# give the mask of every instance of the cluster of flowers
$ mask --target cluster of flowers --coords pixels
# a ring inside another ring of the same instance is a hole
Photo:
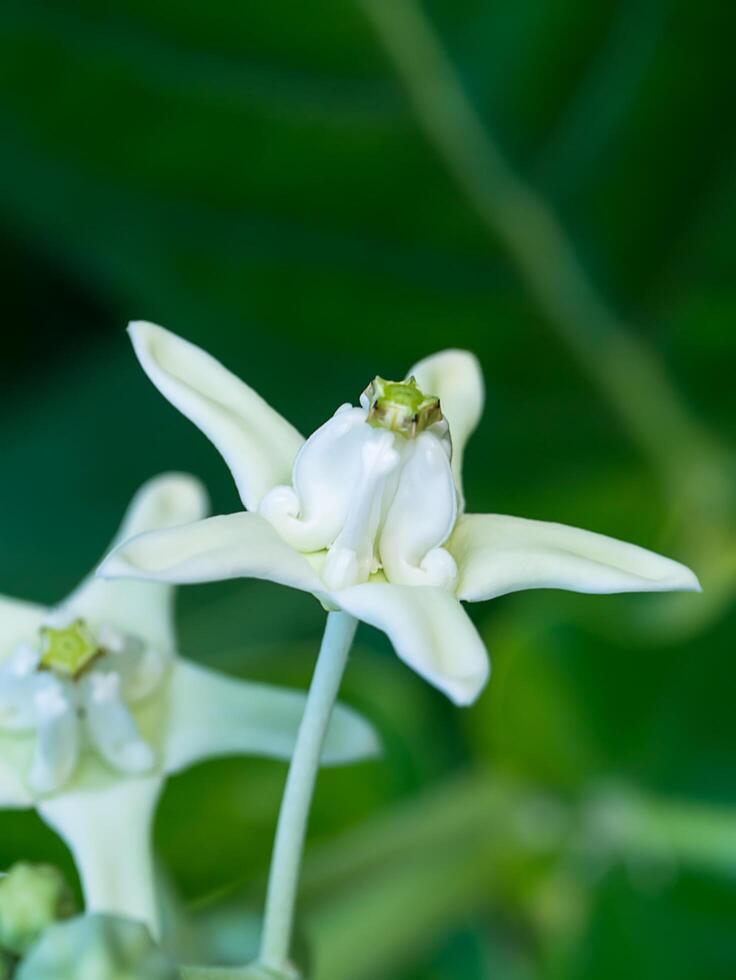
[[[605,536],[557,524],[498,515],[466,513],[461,477],[464,446],[480,418],[485,394],[477,360],[466,351],[444,351],[417,363],[400,383],[375,378],[355,405],[345,404],[306,440],[255,392],[204,351],[155,325],[139,322],[130,327],[140,365],[161,392],[211,439],[232,471],[245,510],[208,518],[205,491],[194,478],[177,473],[158,477],[138,491],[107,558],[74,593],[52,610],[10,598],[0,598],[0,807],[33,807],[71,846],[82,877],[88,910],[128,915],[158,929],[150,853],[150,823],[165,777],[203,758],[230,753],[256,753],[284,759],[292,756],[305,703],[302,693],[227,678],[182,659],[177,652],[172,613],[173,585],[253,576],[312,593],[326,609],[384,630],[403,662],[461,706],[473,702],[489,678],[489,660],[483,641],[461,605],[535,587],[594,593],[699,589],[694,573],[677,562]],[[372,725],[343,705],[334,710],[321,753],[323,763],[343,763],[371,756],[379,750]]]

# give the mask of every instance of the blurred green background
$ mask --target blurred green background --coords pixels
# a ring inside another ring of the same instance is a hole
[[[486,414],[465,458],[468,508],[567,522],[636,541],[693,565],[706,587],[703,596],[581,597],[552,592],[519,594],[471,609],[493,655],[494,677],[477,706],[459,711],[402,665],[379,634],[362,626],[343,695],[375,721],[387,746],[382,761],[322,774],[315,803],[300,912],[301,942],[311,957],[313,980],[606,980],[620,977],[719,980],[736,977],[736,715],[734,711],[734,371],[736,364],[735,6],[723,0],[555,0],[446,0],[250,4],[220,0],[4,0],[0,10],[0,271],[4,309],[1,408],[0,591],[49,603],[61,598],[101,555],[131,494],[152,473],[188,469],[205,479],[218,512],[239,506],[229,474],[213,448],[157,394],[136,364],[123,329],[131,317],[157,321],[210,349],[307,433],[377,374],[397,378],[414,359],[446,346],[470,347],[482,360],[488,391]],[[185,922],[169,940],[189,955],[231,959],[243,954],[261,897],[285,768],[262,760],[227,760],[203,766],[169,783],[155,832],[175,916]],[[248,581],[181,590],[181,650],[202,663],[242,676],[307,685],[324,616],[312,598]],[[34,816],[0,813],[0,867],[20,857],[70,862],[62,847]]]

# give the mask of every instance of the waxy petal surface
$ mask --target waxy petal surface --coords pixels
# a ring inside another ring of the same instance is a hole
[[[453,449],[452,469],[462,501],[462,465],[465,446],[480,419],[483,410],[485,395],[483,378],[479,362],[473,354],[465,350],[449,349],[429,356],[415,364],[407,374],[415,377],[422,391],[426,394],[439,397],[443,414],[449,425]]]
[[[230,678],[182,660],[173,666],[168,697],[168,716],[164,732],[163,765],[168,772],[176,772],[203,759],[237,754],[256,755],[288,760],[292,755],[306,700],[302,692]],[[345,706],[337,705],[331,719],[323,752],[323,764],[341,764],[376,756],[381,749],[375,730],[363,717]]]
[[[475,700],[488,679],[490,667],[487,651],[474,625],[455,597],[445,590],[431,587],[400,586],[379,582],[370,582],[334,592],[332,598],[343,610],[386,633],[399,657],[424,678],[460,705],[467,705]]]
[[[380,553],[385,575],[392,583],[408,585],[450,587],[454,584],[456,569],[450,555],[440,547],[449,536],[455,523],[457,512],[457,492],[449,462],[441,444],[431,433],[424,432],[412,443],[409,457],[401,473],[397,491],[386,516],[380,539]]]
[[[609,593],[682,590],[697,591],[700,587],[695,574],[684,565],[643,548],[597,533],[559,524],[500,515],[471,514],[461,517],[448,545],[459,567],[458,598],[470,601],[481,601],[515,591],[537,588],[561,589],[585,593]]]
[[[273,486],[290,483],[292,465],[303,440],[299,432],[252,389],[201,348],[154,324],[138,321],[130,325],[129,330],[135,351],[144,370],[162,394],[206,435],[221,453],[232,473],[244,505],[249,510],[256,510],[261,499]]]
[[[307,560],[282,540],[270,524],[259,515],[247,512],[215,517],[184,526],[142,535],[127,542],[110,554],[97,572],[106,578],[131,577],[171,583],[190,584],[244,577],[261,578],[307,591],[319,591],[322,583]]]

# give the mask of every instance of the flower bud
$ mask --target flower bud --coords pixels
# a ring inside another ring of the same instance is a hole
[[[107,915],[90,915],[76,918],[50,927],[19,967],[15,980],[177,980],[178,972],[172,960],[154,943],[147,929],[142,923]]]
[[[34,865],[27,863],[18,863],[12,867],[9,873],[0,879],[0,947],[15,955],[24,955],[47,927],[58,920],[72,915],[75,911],[73,897],[61,873],[54,867],[46,865]]]

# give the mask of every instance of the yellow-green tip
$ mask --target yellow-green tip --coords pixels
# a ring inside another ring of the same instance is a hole
[[[424,394],[413,376],[401,382],[388,381],[377,376],[366,389],[364,393],[369,403],[367,420],[373,427],[381,427],[414,439],[420,432],[443,419],[439,398]]]
[[[64,628],[44,627],[41,632],[42,638],[42,650],[41,665],[70,678],[76,678],[99,653],[99,646],[91,632],[83,620],[78,619],[69,626]]]

